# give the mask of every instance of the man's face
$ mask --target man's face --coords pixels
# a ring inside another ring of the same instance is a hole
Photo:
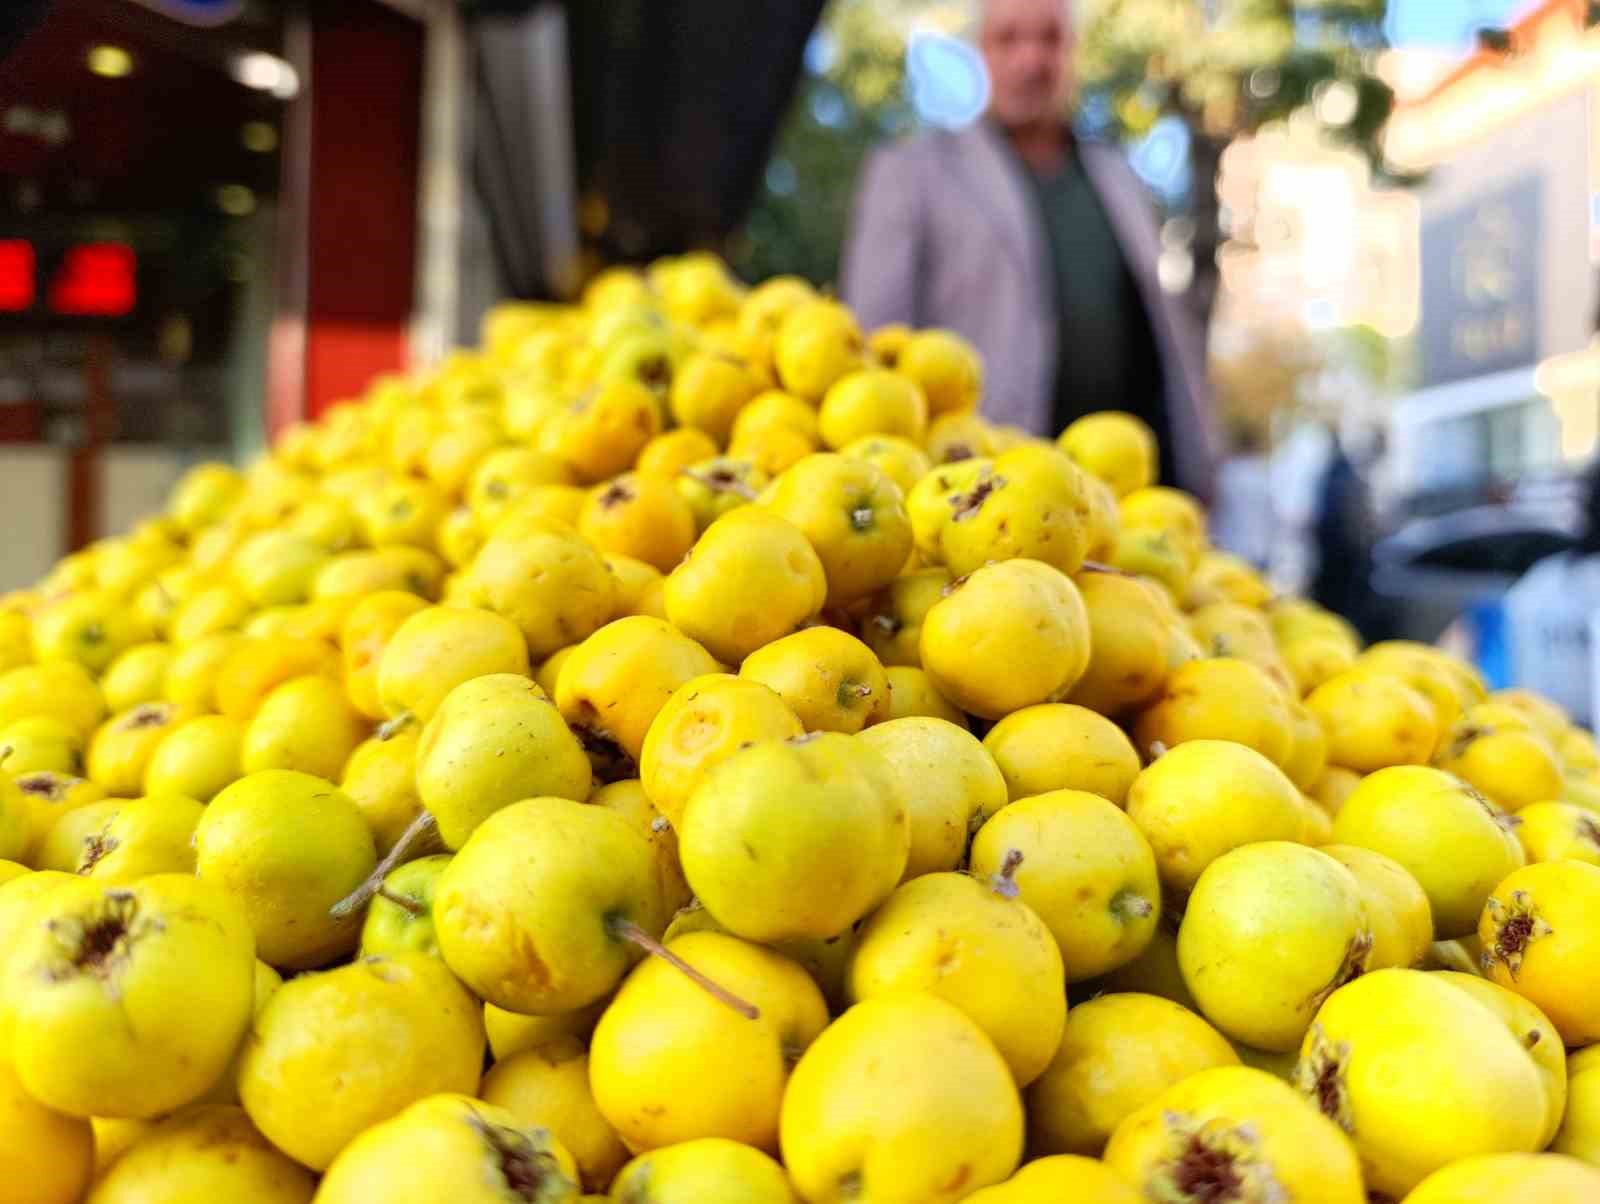
[[[985,0],[979,42],[992,83],[991,112],[1003,126],[1022,126],[1060,117],[1070,85],[1068,59],[1073,37],[1065,0]]]

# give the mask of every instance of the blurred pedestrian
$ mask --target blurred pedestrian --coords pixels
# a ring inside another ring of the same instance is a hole
[[[985,118],[960,131],[934,130],[874,153],[864,170],[844,259],[841,291],[869,327],[896,322],[953,328],[976,345],[986,362],[985,417],[1042,433],[1054,433],[1081,415],[1101,409],[1125,409],[1150,423],[1162,443],[1162,477],[1208,499],[1212,493],[1213,445],[1203,329],[1191,310],[1163,289],[1158,279],[1159,230],[1151,202],[1118,149],[1074,136],[1066,118],[1074,34],[1069,0],[982,0],[977,38],[992,86]]]

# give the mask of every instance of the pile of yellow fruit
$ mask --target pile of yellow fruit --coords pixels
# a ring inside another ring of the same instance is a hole
[[[2,1204],[540,1204],[607,1199],[623,1204],[1132,1204],[1571,1204],[1600,1201],[1600,751],[1556,706],[1524,692],[1489,694],[1475,670],[1430,646],[1360,643],[1341,618],[1270,590],[1248,565],[1211,547],[1197,500],[1156,483],[1153,436],[1125,413],[1084,417],[1053,442],[984,422],[979,357],[949,331],[860,330],[850,311],[791,278],[742,289],[714,258],[696,255],[597,277],[576,306],[504,305],[487,320],[482,346],[287,431],[252,468],[196,467],[160,516],[64,560],[37,587],[0,598],[0,1196]]]

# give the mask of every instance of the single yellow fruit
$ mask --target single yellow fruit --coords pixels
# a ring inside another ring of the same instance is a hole
[[[1466,718],[1444,738],[1435,764],[1459,777],[1513,814],[1526,806],[1559,797],[1565,781],[1560,761],[1549,743],[1535,731],[1481,723]]]
[[[898,794],[909,811],[911,850],[901,881],[932,872],[955,870],[960,864],[976,817],[992,815],[1008,802],[1005,781],[989,752],[964,728],[940,718],[901,718],[876,725],[860,734],[859,740],[880,752],[888,765]]]
[[[883,369],[869,368],[842,377],[829,388],[821,403],[819,414],[819,429],[824,444],[836,451],[861,438],[879,435],[897,436],[920,443],[925,434],[928,417],[928,402],[919,385],[907,376]]]
[[[1600,817],[1568,802],[1541,802],[1524,807],[1517,812],[1516,834],[1530,862],[1577,860],[1600,866]]]
[[[117,715],[101,726],[90,742],[86,759],[88,777],[109,794],[131,797],[141,792],[148,765],[161,741],[192,715],[176,704],[156,702],[141,704]]]
[[[538,798],[515,803],[491,815],[472,833],[440,878],[434,894],[434,921],[441,953],[448,966],[483,999],[510,1010],[546,1016],[585,1007],[608,994],[640,955],[635,936],[658,937],[668,922],[652,849],[627,821],[607,810],[557,798]]]
[[[599,482],[626,470],[649,441],[661,431],[662,419],[661,405],[652,390],[634,379],[619,376],[599,384],[549,417],[538,434],[538,449],[563,461],[581,483]]]
[[[402,730],[371,738],[356,747],[346,762],[339,786],[358,808],[372,833],[376,852],[380,857],[387,854],[424,808],[417,793],[414,767],[421,729],[409,724]]]
[[[860,624],[862,638],[886,667],[921,665],[919,645],[922,623],[929,609],[936,604],[952,580],[951,574],[943,568],[930,568],[900,575],[873,598]]]
[[[884,669],[890,692],[889,718],[927,717],[941,719],[962,728],[967,728],[967,716],[936,690],[928,676],[922,669],[906,666],[889,666]]]
[[[163,696],[169,701],[199,712],[212,712],[218,709],[216,684],[224,664],[245,639],[237,632],[218,632],[201,637],[186,645],[178,647],[168,667],[163,686]]]
[[[1078,573],[1089,545],[1090,504],[1082,473],[1068,457],[1049,446],[1018,445],[996,456],[991,465],[981,470],[966,492],[950,496],[948,520],[940,528],[939,558],[959,577],[991,561],[1024,558],[1042,561],[1070,574]]]
[[[80,665],[66,661],[25,665],[0,673],[0,729],[20,720],[37,716],[47,716],[59,719],[87,739],[105,717],[106,707],[101,693],[93,677]]]
[[[315,1191],[315,1176],[267,1142],[240,1107],[229,1105],[210,1105],[182,1112],[151,1127],[97,1181],[85,1204],[150,1204],[157,1199],[167,1204],[208,1204],[224,1200],[248,1204],[309,1204]]]
[[[874,464],[834,454],[818,453],[798,461],[774,480],[758,503],[793,524],[808,539],[824,569],[827,605],[843,607],[884,587],[898,574],[912,548],[912,527],[898,487]]]
[[[102,674],[119,655],[149,637],[132,609],[120,595],[107,590],[90,589],[74,592],[50,603],[34,614],[32,628],[34,658],[41,663],[60,661],[77,664],[95,675]]]
[[[912,524],[914,548],[928,561],[943,561],[943,533],[957,508],[961,506],[981,477],[992,468],[992,460],[984,458],[971,458],[938,467],[923,477],[906,495],[906,510]]]
[[[24,1089],[46,1107],[78,1116],[152,1118],[200,1097],[225,1071],[250,1017],[254,972],[253,941],[238,906],[213,886],[186,875],[163,874],[115,888],[86,881],[53,885],[30,907],[0,972],[5,1026],[15,1071]],[[173,1006],[178,993],[192,1006]]]
[[[652,1150],[630,1161],[616,1177],[610,1199],[635,1204],[713,1204],[720,1201],[737,1201],[741,1204],[799,1204],[783,1168],[768,1155],[739,1142],[710,1138]]]
[[[1111,971],[1138,956],[1154,934],[1162,899],[1153,850],[1126,814],[1105,799],[1078,791],[1062,790],[1011,803],[986,822],[972,842],[971,870],[981,877],[1012,877],[1022,899],[1039,914],[1060,947],[1068,981],[1078,981]]]
[[[931,469],[931,462],[922,447],[906,438],[892,435],[869,435],[850,442],[839,449],[841,454],[847,457],[866,461],[881,469],[906,495]]]
[[[1106,715],[1119,715],[1149,702],[1160,691],[1168,673],[1166,638],[1168,619],[1147,588],[1134,578],[1119,574],[1087,570],[1075,579],[1087,610],[1091,639],[1091,655],[1088,668],[1069,697],[1071,702]]]
[[[433,898],[438,879],[450,860],[449,855],[432,855],[405,863],[387,874],[378,893],[370,902],[362,928],[358,957],[390,957],[411,953],[439,955],[432,911]]]
[[[372,837],[356,805],[328,781],[290,770],[269,770],[242,778],[212,799],[194,834],[197,875],[239,899],[254,930],[259,958],[276,968],[303,969],[322,965],[355,949],[360,928],[356,922],[331,918],[329,908],[359,885],[377,864]]]
[[[324,1170],[362,1131],[391,1118],[416,1101],[437,1092],[475,1090],[486,1045],[481,1010],[440,960],[419,953],[368,959],[324,973],[297,977],[281,986],[251,1028],[240,1066],[239,1090],[246,1112],[273,1144],[313,1170]],[[306,1109],[307,1098],[325,1101],[321,1109]]]
[[[917,331],[906,340],[895,360],[894,370],[918,384],[926,396],[929,413],[934,416],[961,413],[974,409],[983,395],[983,367],[981,358],[973,346],[953,331],[938,329]]]
[[[909,816],[905,802],[897,795],[891,771],[878,751],[851,737],[823,731],[787,741],[761,741],[707,770],[687,801],[678,829],[683,870],[695,893],[721,924],[737,935],[760,942],[836,936],[876,907],[899,882],[909,854]]]
[[[665,611],[672,624],[725,663],[736,664],[759,648],[795,630],[820,612],[828,590],[823,564],[803,533],[792,523],[763,507],[749,506],[733,510],[711,524],[682,563],[667,578],[664,588]]]
[[[124,803],[85,839],[74,872],[108,884],[132,883],[151,875],[168,873],[193,874],[195,867],[194,832],[205,810],[197,800],[180,796],[149,796]]]
[[[1366,971],[1373,941],[1359,884],[1341,864],[1317,850],[1289,842],[1267,841],[1235,849],[1212,861],[1194,887],[1179,931],[1178,956],[1184,979],[1207,1019],[1232,1039],[1266,1051],[1285,1052],[1297,1048],[1322,1002],[1336,989]]]
[[[1368,1187],[1399,1198],[1437,1168],[1474,1154],[1537,1149],[1545,1130],[1547,1103],[1540,1071],[1521,1040],[1501,1016],[1446,979],[1419,971],[1392,969],[1367,974],[1334,992],[1321,1007],[1303,1045],[1295,1076],[1296,1086],[1349,1135],[1360,1155]],[[1427,1084],[1425,1095],[1418,1097],[1416,1084]]]
[[[508,519],[485,544],[468,573],[468,591],[478,604],[505,616],[522,631],[530,658],[541,659],[561,647],[580,641],[610,619],[615,607],[616,584],[599,552],[573,530],[550,521],[519,522]]]
[[[1151,1200],[1196,1201],[1235,1199],[1268,1201],[1276,1197],[1309,1204],[1361,1204],[1366,1199],[1360,1166],[1353,1150],[1340,1131],[1280,1080],[1266,1072],[1243,1066],[1220,1066],[1189,1075],[1125,1118],[1113,1133],[1105,1153],[1104,1162]]]
[[[437,822],[446,847],[458,850],[484,819],[506,805],[532,797],[551,796],[581,800],[587,798],[593,785],[589,759],[553,704],[531,679],[513,674],[496,674],[465,681],[450,692],[423,731],[416,752],[415,777],[418,796]]]
[[[649,725],[640,757],[640,778],[651,803],[673,824],[680,822],[690,796],[706,771],[749,744],[767,740],[785,740],[803,735],[804,728],[791,708],[770,687],[744,678],[714,673],[691,679],[678,688],[661,708]]]
[[[1130,414],[1114,411],[1105,411],[1080,418],[1067,427],[1058,438],[1058,444],[1081,468],[1107,483],[1118,498],[1155,484],[1159,473],[1159,451],[1154,433],[1142,420]]]
[[[350,754],[371,730],[365,720],[351,707],[339,683],[320,674],[293,679],[275,688],[264,700],[246,728],[240,750],[240,767],[246,775],[271,770],[292,770],[331,780],[338,778]]]
[[[518,628],[503,616],[486,610],[440,606],[421,610],[404,619],[384,643],[378,670],[377,687],[380,705],[387,716],[410,715],[423,724],[430,720],[454,686],[476,677],[499,673],[530,675],[528,648]]]
[[[1328,762],[1365,773],[1391,766],[1425,764],[1431,757],[1439,735],[1434,710],[1427,698],[1398,677],[1384,672],[1354,668],[1323,682],[1306,698],[1306,705],[1322,723],[1328,738]]]
[[[996,719],[1027,706],[1061,700],[1080,679],[1088,666],[1090,633],[1083,599],[1069,577],[1051,566],[1032,560],[1008,560],[977,569],[926,613],[920,642],[921,662],[938,690],[966,712]]]
[[[1277,766],[1286,763],[1295,747],[1295,723],[1284,694],[1258,666],[1237,658],[1223,657],[1186,662],[1170,674],[1155,702],[1139,714],[1133,728],[1135,745],[1150,757],[1194,740],[1229,741],[1250,747]]]
[[[507,1011],[489,1003],[484,1004],[484,1020],[491,1052],[496,1062],[506,1061],[521,1053],[544,1048],[571,1039],[585,1048],[595,1025],[609,1002],[608,998],[587,1007],[547,1016],[527,1015]]]
[[[861,365],[864,351],[863,337],[854,317],[847,308],[837,302],[819,299],[802,303],[789,310],[778,325],[773,350],[773,357],[779,380],[786,391],[808,400],[820,400],[834,383]]]
[[[1079,706],[1067,704],[1041,704],[1008,714],[992,727],[982,741],[1005,778],[1010,800],[1067,789],[1097,794],[1121,806],[1140,771],[1140,760],[1126,734],[1106,717]]]
[[[1291,701],[1289,705],[1292,728],[1292,744],[1281,768],[1300,791],[1310,791],[1327,772],[1327,737],[1320,721],[1299,701]]]
[[[1228,851],[1261,841],[1292,841],[1300,839],[1306,825],[1298,793],[1283,772],[1255,750],[1240,744],[1211,740],[1193,740],[1173,748],[1140,773],[1128,792],[1126,812],[1153,849],[1163,885],[1181,895],[1193,889],[1206,867]]]
[[[815,983],[797,964],[772,952],[720,933],[702,932],[679,937],[669,947],[673,953],[758,1011],[754,1018],[744,1016],[662,960],[648,959],[631,973],[597,1025],[590,1046],[590,1080],[599,1109],[631,1149],[645,1150],[706,1137],[722,1137],[771,1151],[777,1148],[779,1109],[790,1067],[828,1023],[827,1007]]]
[[[524,1124],[542,1126],[573,1156],[583,1187],[602,1192],[629,1158],[629,1151],[597,1106],[589,1083],[590,1056],[581,1042],[566,1037],[536,1050],[530,1050],[497,1062],[484,1078],[478,1094],[485,1102],[506,1110]]]
[[[1509,817],[1458,779],[1437,769],[1400,765],[1367,776],[1345,801],[1334,821],[1334,842],[1364,847],[1387,855],[1409,871],[1426,892],[1432,912],[1436,939],[1452,939],[1474,931],[1490,891],[1526,859]]]
[[[1569,1047],[1577,1048],[1600,1041],[1600,867],[1576,861],[1538,863],[1512,872],[1489,894],[1477,931],[1483,947],[1482,965],[1494,982],[1531,1000],[1548,1015]]]
[[[859,934],[846,985],[852,1001],[908,991],[926,992],[956,1005],[988,1035],[1005,1060],[1019,1086],[1025,1086],[1042,1073],[1059,1043],[1066,1016],[1066,989],[1061,954],[1052,935],[1031,907],[1017,899],[1016,882],[1008,875],[990,882],[953,872],[932,873],[902,884],[867,922]]]
[[[1367,920],[1372,934],[1372,946],[1368,962],[1368,969],[1409,968],[1418,965],[1427,955],[1434,938],[1432,914],[1427,895],[1413,875],[1399,863],[1383,853],[1353,845],[1323,844],[1319,850],[1344,866],[1355,879],[1365,904]]]
[[[444,1094],[425,1097],[391,1119],[372,1126],[353,1140],[328,1170],[317,1191],[317,1204],[438,1204],[442,1199],[458,1204],[570,1204],[578,1198],[577,1171],[571,1155],[544,1127],[524,1124],[504,1109],[461,1095]]]
[[[101,684],[108,708],[115,713],[145,702],[154,701],[162,697],[164,677],[173,655],[172,647],[164,643],[151,642],[133,646],[119,655],[107,669]]]
[[[183,721],[164,736],[151,755],[145,769],[143,791],[151,795],[180,795],[206,803],[243,774],[240,761],[246,727],[236,719],[220,715],[200,715]]]
[[[871,1200],[878,1204],[923,1204],[958,1200],[1013,1173],[1023,1153],[1022,1105],[1008,1067],[982,1029],[955,1006],[925,993],[909,992],[872,998],[848,1010],[813,1043],[793,1072],[782,1106],[781,1141],[785,1164],[800,1196],[811,1201]]]
[[[46,771],[67,775],[81,775],[85,770],[84,762],[85,742],[83,736],[74,728],[55,716],[42,715],[18,720],[0,731],[0,749],[5,751],[0,767],[15,777],[34,772]]]
[[[308,537],[285,530],[262,531],[248,538],[233,555],[230,563],[232,578],[251,602],[258,607],[296,604],[305,601],[310,595],[313,581],[331,553]]]
[[[675,481],[683,469],[718,456],[719,443],[704,431],[692,426],[682,426],[656,436],[641,451],[634,466],[637,473]],[[739,411],[741,415],[748,410],[747,406]]]
[[[670,572],[683,558],[695,541],[698,525],[695,510],[673,483],[651,476],[627,472],[591,489],[578,519],[578,531],[596,548],[607,555],[627,555],[647,562],[661,572]]]
[[[883,667],[868,647],[853,636],[834,627],[818,626],[779,639],[747,656],[739,671],[742,678],[764,684],[784,699],[808,731],[828,731],[853,734],[888,717],[889,689]]]
[[[1238,1057],[1226,1039],[1195,1013],[1165,998],[1139,993],[1114,993],[1095,997],[1069,1010],[1063,1037],[1048,1067],[1026,1094],[1031,1148],[1038,1153],[1098,1156],[1120,1123],[1170,1087],[1202,1069],[1238,1064]]]

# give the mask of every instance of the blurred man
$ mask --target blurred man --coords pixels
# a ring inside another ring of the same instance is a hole
[[[875,153],[863,173],[842,272],[842,292],[869,328],[893,322],[953,328],[975,343],[986,359],[985,417],[1052,435],[1084,413],[1115,407],[1140,415],[1156,430],[1162,444],[1162,478],[1206,497],[1211,494],[1213,453],[1203,331],[1192,313],[1158,283],[1159,232],[1151,204],[1118,150],[1074,138],[1065,118],[1074,35],[1067,0],[982,0],[978,39],[991,81],[991,102],[985,119],[962,131],[934,131]]]

